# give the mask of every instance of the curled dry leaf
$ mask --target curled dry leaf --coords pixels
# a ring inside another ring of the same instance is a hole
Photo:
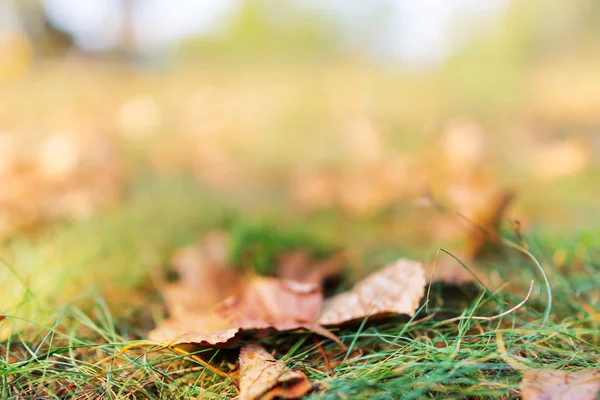
[[[173,345],[187,343],[206,345],[224,344],[233,339],[241,330],[258,330],[273,329],[281,331],[304,328],[339,342],[338,338],[315,322],[322,308],[323,296],[318,286],[266,277],[252,277],[240,295],[231,297],[210,309],[203,309],[176,314],[150,333],[150,338],[156,341],[169,343]]]
[[[361,319],[367,315],[398,314],[413,315],[424,293],[425,273],[420,263],[403,259],[380,270],[356,285],[352,291],[335,296],[324,303],[321,281],[338,270],[341,260],[336,258],[314,265],[305,282],[258,276],[242,279],[239,274],[229,269],[226,263],[228,244],[223,234],[210,234],[196,247],[183,250],[176,254],[174,263],[182,278],[178,283],[168,285],[163,289],[171,316],[148,335],[153,340],[174,345],[183,344],[216,345],[228,343],[236,338],[242,331],[275,329],[281,331],[299,329],[307,329],[342,344],[337,337],[321,325],[333,325],[352,320]],[[297,255],[296,264],[285,272],[290,276],[300,273],[298,269],[307,263],[306,259]]]
[[[253,328],[247,325],[271,325],[277,329],[278,327],[293,326],[299,323],[312,323],[318,316],[323,303],[323,295],[321,289],[317,285],[290,281],[286,281],[275,278],[255,276],[251,278],[247,288],[234,304],[223,308],[222,312],[244,327]],[[295,328],[283,328],[283,330]]]
[[[570,372],[547,370],[537,370],[527,371],[524,375],[520,385],[520,389],[523,400],[569,400],[573,399],[582,400],[596,400],[600,394],[600,369],[593,369],[584,371],[569,373]]]
[[[296,371],[289,369],[283,361],[277,360],[261,346],[257,344],[252,344],[241,348],[239,359],[240,367],[240,381],[239,381],[240,393],[239,400],[250,400],[259,399],[266,400],[278,398],[291,399],[301,398],[312,390],[312,385],[304,373],[300,371]]]
[[[152,340],[172,344],[194,343],[201,345],[214,345],[226,343],[234,339],[241,330],[253,330],[274,329],[279,330],[308,329],[339,342],[339,339],[315,322],[323,306],[323,296],[320,285],[258,276],[243,279],[241,275],[229,268],[226,262],[229,246],[226,235],[213,233],[206,236],[198,246],[182,250],[175,255],[173,262],[181,277],[179,282],[165,286],[163,292],[171,316],[148,335]]]
[[[318,322],[323,325],[333,325],[363,318],[368,315],[376,315],[399,314],[413,315],[418,307],[420,299],[423,297],[426,283],[425,272],[421,263],[405,259],[401,259],[374,273],[357,284],[352,290],[338,295],[326,300]]]
[[[339,338],[321,326],[317,321],[323,306],[323,294],[320,286],[314,284],[289,281],[266,277],[253,277],[242,295],[236,299],[235,304],[225,306],[221,313],[230,323],[230,326],[238,326],[243,329],[249,330],[254,329],[267,329],[272,328],[280,331],[304,328],[342,344]]]

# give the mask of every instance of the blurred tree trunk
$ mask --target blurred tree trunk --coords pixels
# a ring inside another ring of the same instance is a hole
[[[73,39],[71,35],[53,26],[48,20],[44,7],[43,2],[39,0],[9,0],[12,8],[18,20],[19,25],[24,35],[26,36],[35,56],[39,58],[58,56],[62,56],[75,48]]]
[[[134,56],[135,52],[134,22],[134,12],[135,0],[121,0],[122,17],[121,26],[121,32],[119,40],[116,50],[119,55],[125,58],[130,58]]]

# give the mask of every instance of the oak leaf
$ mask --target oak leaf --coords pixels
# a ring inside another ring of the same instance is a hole
[[[600,392],[600,369],[594,369],[570,373],[562,371],[546,370],[537,370],[527,371],[524,375],[520,385],[520,389],[523,400],[568,400],[572,399],[583,400],[593,400],[597,399]]]
[[[239,383],[240,391],[239,400],[250,400],[259,399],[266,400],[278,398],[291,399],[299,398],[309,393],[312,389],[312,385],[304,373],[300,371],[290,370],[283,361],[277,360],[261,346],[257,344],[253,344],[242,347],[239,357],[240,371],[240,379]]]
[[[372,274],[354,286],[351,291],[345,292],[326,300],[318,322],[323,325],[334,325],[353,320],[361,319],[367,316],[398,314],[414,315],[424,294],[426,282],[424,269],[421,263],[405,259],[401,259]]]

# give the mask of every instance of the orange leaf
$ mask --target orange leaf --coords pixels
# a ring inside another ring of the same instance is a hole
[[[257,344],[251,344],[242,348],[239,355],[240,371],[240,391],[239,400],[250,400],[259,399],[266,400],[278,398],[291,399],[301,398],[312,390],[312,385],[304,373],[300,371],[296,371],[289,369],[283,361],[277,360],[261,346]]]
[[[323,304],[323,295],[319,285],[258,276],[252,277],[242,285],[240,289],[230,287],[227,280],[214,280],[227,275],[217,274],[214,266],[207,266],[198,262],[204,258],[196,254],[188,259],[190,269],[180,273],[191,282],[180,282],[167,286],[165,295],[171,316],[148,335],[152,340],[173,345],[188,343],[203,345],[213,345],[224,344],[232,340],[243,330],[262,330],[266,329],[289,330],[304,328],[339,342],[339,339],[316,322]],[[216,299],[228,292],[232,295],[219,303],[214,303]],[[180,255],[179,269],[188,264],[180,260],[186,258]],[[216,286],[204,288],[203,284]]]

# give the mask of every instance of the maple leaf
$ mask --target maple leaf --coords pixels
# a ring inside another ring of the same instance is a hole
[[[240,371],[240,378],[239,383],[240,391],[239,400],[250,400],[259,399],[266,400],[278,398],[291,399],[299,398],[305,395],[311,391],[313,387],[304,373],[300,371],[290,370],[283,361],[277,360],[261,346],[257,344],[253,344],[242,347],[239,357]]]
[[[425,272],[421,263],[405,259],[401,259],[375,272],[354,286],[352,290],[337,295],[326,300],[318,322],[323,325],[334,325],[353,320],[362,319],[367,316],[398,314],[414,315],[423,296],[426,283]]]
[[[593,369],[570,373],[564,371],[544,370],[537,370],[527,371],[524,375],[520,385],[520,389],[523,400],[568,400],[572,399],[583,400],[593,400],[597,399],[600,392],[600,369]]]

